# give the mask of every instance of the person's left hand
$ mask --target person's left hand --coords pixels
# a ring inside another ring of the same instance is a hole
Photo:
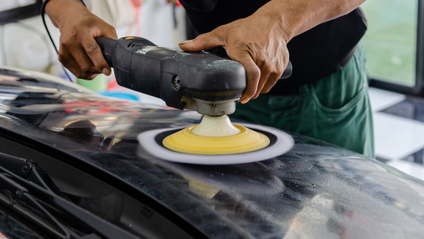
[[[255,99],[261,94],[267,93],[274,86],[281,76],[287,66],[289,59],[289,53],[286,45],[289,40],[288,34],[284,30],[282,20],[271,11],[262,8],[250,16],[219,27],[210,32],[200,35],[193,40],[185,41],[179,44],[180,48],[185,51],[198,51],[210,49],[214,47],[220,46],[224,48],[230,58],[242,64],[246,70],[247,80],[247,86],[240,100],[242,103],[246,103],[251,99]]]

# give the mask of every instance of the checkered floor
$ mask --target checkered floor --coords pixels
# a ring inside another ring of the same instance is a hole
[[[369,92],[373,111],[374,123],[375,145],[377,159],[419,179],[424,180],[424,167],[423,163],[424,149],[424,99],[413,97],[403,95],[374,88],[370,88]]]

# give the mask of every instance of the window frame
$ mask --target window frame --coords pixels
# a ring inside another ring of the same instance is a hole
[[[412,95],[417,96],[424,97],[424,0],[418,0],[417,18],[416,55],[415,78],[415,85],[411,87],[403,85],[385,81],[381,79],[370,77],[369,82],[369,86],[403,94]]]

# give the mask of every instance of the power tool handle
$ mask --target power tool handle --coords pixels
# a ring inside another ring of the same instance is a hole
[[[118,40],[116,39],[109,38],[103,37],[99,37],[95,39],[98,45],[99,45],[105,59],[111,68],[112,66],[113,68],[113,60],[112,53],[116,45]]]
[[[289,61],[287,66],[282,75],[280,78],[281,79],[286,79],[288,78],[292,75],[293,69],[292,63]]]
[[[110,38],[102,37],[98,37],[100,38],[96,38],[96,41],[100,47],[103,54],[106,60],[110,67],[113,67],[113,60],[112,53],[116,45],[118,40]],[[292,63],[289,61],[287,66],[280,79],[286,79],[288,78],[292,75],[293,69]]]
[[[293,70],[293,67],[291,62],[289,61],[287,66],[283,73],[279,79],[280,80],[288,79],[292,74]],[[230,58],[229,57],[225,57],[225,59],[229,59],[230,61]]]

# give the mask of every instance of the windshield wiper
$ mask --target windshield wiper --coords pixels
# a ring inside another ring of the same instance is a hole
[[[11,198],[5,203],[9,202],[9,206],[16,211],[18,211],[23,214],[33,222],[47,229],[56,236],[64,238],[71,238],[69,231],[65,229],[63,225],[57,221],[58,220],[36,200],[32,196],[28,194],[28,190],[7,177],[3,174],[0,174],[0,186],[3,191],[9,192],[9,194],[4,194]],[[44,218],[48,220],[48,222],[40,218],[37,219],[34,213],[34,210],[43,215]],[[31,207],[33,210],[24,210],[26,209],[25,205]],[[19,204],[19,202],[24,202],[25,206]]]
[[[23,160],[7,154],[9,161],[9,167],[16,166],[15,170],[21,175],[19,176],[3,166],[4,154],[0,154],[1,165],[0,166],[0,185],[1,189],[6,190],[12,199],[9,205],[16,211],[22,214],[22,207],[29,206],[37,210],[49,223],[42,223],[43,221],[39,219],[29,218],[31,220],[63,238],[84,238],[78,236],[61,223],[58,219],[56,213],[55,216],[45,207],[51,207],[63,214],[62,219],[72,220],[79,224],[89,228],[96,234],[104,238],[113,239],[117,238],[119,239],[123,238],[134,239],[138,237],[99,217],[94,215],[59,196],[53,192],[55,186],[50,185],[42,180],[33,182],[24,179],[30,175],[26,172],[21,172],[17,169],[22,169],[19,164],[23,162],[16,161],[11,163],[15,159]],[[35,180],[41,179],[36,177]]]
[[[36,163],[32,162],[32,161],[2,153],[0,153],[1,166],[13,173],[22,178],[30,181],[44,188],[45,189],[50,191],[61,197],[66,198],[66,197],[60,190],[53,182],[43,168]]]

